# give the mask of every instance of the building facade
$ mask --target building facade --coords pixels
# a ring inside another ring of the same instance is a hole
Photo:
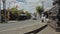
[[[49,17],[50,21],[49,25],[55,29],[56,31],[60,31],[60,9],[59,11],[60,7],[60,0],[53,0],[53,7],[48,11],[50,12]]]

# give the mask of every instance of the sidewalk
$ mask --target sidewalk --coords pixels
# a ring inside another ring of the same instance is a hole
[[[47,26],[47,27],[38,33],[36,34],[56,34],[55,30],[53,29],[49,26]]]

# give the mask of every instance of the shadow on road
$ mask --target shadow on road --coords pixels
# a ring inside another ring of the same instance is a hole
[[[33,31],[31,31],[23,34],[36,34],[47,27],[47,25],[46,25],[42,27]]]

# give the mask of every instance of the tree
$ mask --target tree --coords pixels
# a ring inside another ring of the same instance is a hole
[[[31,14],[27,11],[25,13],[28,19],[32,18],[31,17]]]
[[[11,8],[11,10],[13,14],[17,12],[17,8],[16,7],[12,7],[14,8]]]
[[[43,10],[42,6],[37,6],[36,9],[37,13],[40,15],[40,19],[43,11]]]
[[[11,19],[10,17],[11,20],[16,20],[18,16],[18,9],[15,7],[14,7],[10,9],[11,11],[10,15]]]

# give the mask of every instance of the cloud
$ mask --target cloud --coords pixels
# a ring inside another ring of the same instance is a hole
[[[35,2],[35,3],[40,1],[38,0],[26,0],[26,2]]]
[[[22,9],[26,10],[30,12],[35,12],[35,9],[37,5],[42,5],[42,3],[40,2],[44,1],[44,7],[47,8],[52,6],[52,0],[6,0],[6,9],[7,7],[8,9],[9,5],[11,9],[12,7],[18,5],[18,9]],[[8,4],[10,3],[10,5]],[[2,5],[2,7],[3,7],[3,6]]]

